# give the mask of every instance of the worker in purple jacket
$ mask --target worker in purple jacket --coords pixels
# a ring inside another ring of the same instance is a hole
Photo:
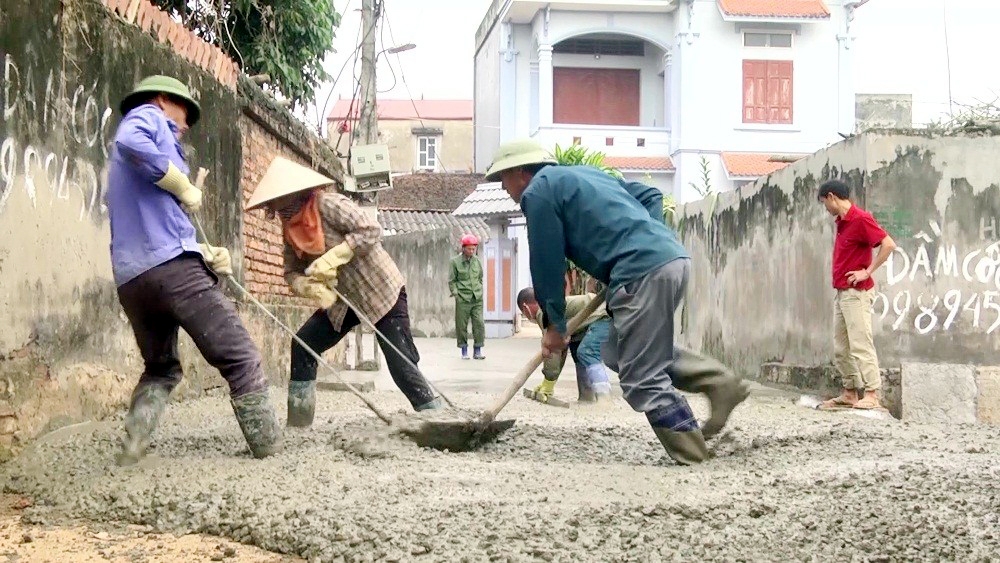
[[[177,348],[178,328],[183,328],[209,363],[218,369],[229,385],[232,407],[252,454],[259,459],[281,450],[282,432],[269,399],[268,384],[261,366],[261,355],[243,325],[232,302],[222,294],[218,275],[232,274],[229,250],[197,243],[195,229],[186,213],[199,210],[203,193],[188,180],[189,169],[179,139],[200,118],[200,107],[183,83],[168,76],[150,76],[141,81],[119,104],[122,115],[110,157],[107,200],[111,226],[111,260],[119,299],[132,328],[146,368],[132,394],[119,463],[125,465],[136,463],[145,453],[169,396],[183,376]]]

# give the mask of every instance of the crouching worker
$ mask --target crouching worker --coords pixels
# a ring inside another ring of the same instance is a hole
[[[601,348],[609,335],[611,320],[603,303],[580,326],[570,337],[568,348],[575,365],[578,390],[578,400],[582,402],[597,402],[610,398],[610,384],[607,371],[601,359]],[[554,394],[554,386],[564,366],[567,353],[565,349],[557,354],[551,354],[545,361],[542,368],[543,382],[533,390],[546,399]],[[517,297],[517,304],[522,314],[533,320],[544,330],[544,313],[536,301],[533,288],[529,287],[520,291]],[[584,309],[595,296],[594,294],[566,296],[565,317],[571,318]]]
[[[134,464],[144,456],[171,393],[184,376],[177,349],[178,328],[183,328],[209,363],[218,369],[229,386],[231,401],[238,423],[253,455],[259,459],[281,450],[282,432],[269,399],[268,384],[261,366],[261,355],[241,321],[234,304],[221,292],[218,275],[232,274],[228,249],[197,244],[194,226],[186,213],[199,210],[203,193],[188,180],[189,169],[178,142],[184,132],[198,121],[201,109],[184,84],[167,76],[151,76],[141,81],[119,104],[123,117],[116,132],[109,165],[107,204],[110,214],[112,267],[120,301],[132,328],[144,363],[144,371],[133,392],[125,424],[126,435],[117,462],[122,465]]]
[[[703,462],[709,457],[705,437],[720,432],[733,410],[749,393],[748,387],[728,371],[695,369],[675,371],[674,314],[687,288],[691,258],[662,218],[662,192],[652,187],[615,178],[592,166],[559,166],[550,153],[533,140],[521,140],[502,144],[487,172],[486,181],[499,181],[513,200],[518,202],[525,216],[530,253],[530,271],[537,302],[546,315],[542,350],[545,355],[560,353],[568,344],[564,275],[566,258],[608,287],[607,309],[613,320],[611,332],[601,354],[608,367],[618,372],[624,398],[635,411],[643,413],[666,451],[677,462],[687,464]],[[679,389],[705,393],[711,402],[711,417],[701,428],[686,399]]]
[[[375,324],[376,328],[415,366],[419,361],[419,354],[412,339],[404,279],[397,266],[381,245],[382,227],[347,196],[323,189],[335,184],[334,180],[281,157],[276,157],[245,207],[249,210],[266,206],[269,216],[280,216],[284,240],[284,269],[286,279],[294,293],[309,300],[320,309],[298,330],[297,336],[319,355],[330,349],[360,323],[357,314],[330,289],[335,288]],[[292,341],[287,424],[293,427],[309,427],[314,420],[317,362],[300,344]],[[378,342],[385,356],[388,369],[395,383],[416,411],[440,408],[441,402],[422,375],[380,337]]]

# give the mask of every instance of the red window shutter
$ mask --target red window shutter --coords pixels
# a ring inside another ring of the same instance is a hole
[[[766,89],[767,83],[767,61],[743,60],[743,123],[764,123],[767,119]]]
[[[793,97],[793,61],[768,61],[767,69],[768,83],[768,123],[792,124]]]
[[[743,123],[766,123],[791,124],[793,116],[793,66],[792,61],[743,60]]]
[[[641,90],[640,71],[635,69],[617,69],[562,67],[554,67],[553,72],[553,121],[559,124],[580,124],[603,125],[640,126]]]

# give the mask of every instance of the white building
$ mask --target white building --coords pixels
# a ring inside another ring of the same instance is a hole
[[[484,172],[500,142],[530,136],[549,146],[577,143],[607,153],[610,164],[622,169],[626,176],[653,184],[683,202],[699,198],[699,190],[726,191],[783,166],[785,162],[827,146],[854,130],[854,92],[851,69],[853,10],[868,0],[566,0],[551,2],[524,0],[494,0],[476,34],[474,109],[476,171]]]

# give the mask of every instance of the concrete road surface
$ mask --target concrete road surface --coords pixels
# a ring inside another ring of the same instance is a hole
[[[798,407],[795,395],[756,386],[753,396],[734,414],[727,433],[710,445],[717,457],[699,467],[677,467],[670,462],[643,419],[619,398],[609,404],[558,409],[517,397],[503,414],[518,423],[498,441],[472,453],[457,454],[422,449],[394,435],[347,393],[321,392],[317,419],[312,429],[287,432],[285,453],[261,461],[250,458],[225,396],[170,405],[157,434],[153,454],[138,466],[122,469],[113,465],[121,421],[115,420],[58,431],[0,469],[6,492],[35,499],[24,518],[53,524],[73,519],[146,525],[159,532],[212,534],[314,561],[989,561],[1000,557],[1000,428],[963,425],[918,425]],[[422,368],[460,405],[482,410],[539,346],[534,337],[488,341],[486,361],[459,360],[453,341],[421,339]],[[406,403],[383,374],[372,397],[390,410],[406,411]],[[573,372],[568,366],[556,393],[575,400]],[[691,398],[697,414],[706,416],[707,406],[700,396]],[[273,392],[284,418],[284,388]]]

